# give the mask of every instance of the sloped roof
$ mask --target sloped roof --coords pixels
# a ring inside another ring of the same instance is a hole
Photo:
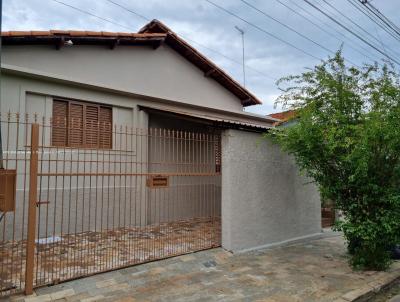
[[[1,33],[3,45],[51,44],[55,45],[57,49],[63,46],[65,42],[70,40],[74,45],[106,44],[113,48],[119,45],[149,45],[157,48],[160,44],[164,42],[193,64],[204,72],[204,75],[215,80],[238,98],[243,106],[262,104],[260,100],[210,60],[191,46],[165,25],[161,22],[157,20],[153,20],[145,26],[137,33],[83,31],[73,30],[28,31],[9,31]]]
[[[214,79],[229,90],[240,99],[243,106],[247,106],[259,104],[263,104],[260,100],[216,65],[210,60],[199,52],[175,33],[171,29],[161,22],[157,20],[153,20],[138,31],[141,33],[166,33],[167,37],[165,42],[188,60],[199,68],[209,77]]]

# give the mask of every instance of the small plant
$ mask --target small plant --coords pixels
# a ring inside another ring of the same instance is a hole
[[[336,224],[335,229],[343,231],[347,243],[353,268],[383,270],[390,266],[392,250],[400,241],[400,89],[399,76],[391,65],[366,65],[361,69],[346,66],[339,50],[336,55],[310,70],[299,75],[282,78],[278,82],[283,94],[275,102],[296,111],[296,122],[290,127],[277,128],[268,134],[288,152],[293,155],[301,169],[318,184],[323,199],[334,201],[335,208],[342,211],[344,219]]]

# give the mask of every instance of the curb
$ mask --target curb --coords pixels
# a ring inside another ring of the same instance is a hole
[[[383,276],[379,277],[375,280],[370,282],[364,286],[348,292],[337,299],[333,302],[362,302],[367,301],[377,293],[382,290],[388,287],[400,279],[400,262],[396,262],[392,265],[394,266],[394,270],[390,272]]]

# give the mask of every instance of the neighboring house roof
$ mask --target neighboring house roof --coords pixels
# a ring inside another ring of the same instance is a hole
[[[267,117],[270,117],[275,118],[280,120],[276,122],[275,121],[274,126],[283,126],[281,127],[287,126],[292,124],[292,121],[294,121],[296,116],[296,111],[294,110],[289,110],[281,112],[280,112],[267,115]]]
[[[280,122],[283,122],[288,120],[294,117],[295,117],[295,111],[293,110],[288,110],[286,111],[270,114],[267,116],[272,117],[280,120]]]
[[[158,20],[153,20],[144,27],[137,33],[81,31],[65,30],[35,31],[10,31],[1,33],[3,45],[50,44],[55,45],[57,49],[61,47],[70,40],[73,44],[80,45],[106,44],[113,48],[119,45],[150,45],[156,48],[163,42],[164,42],[181,55],[204,72],[204,75],[215,80],[241,100],[241,105],[246,106],[261,104],[260,100],[226,73],[220,68],[182,39],[175,33]]]

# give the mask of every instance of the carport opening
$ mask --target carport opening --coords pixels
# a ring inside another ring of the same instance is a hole
[[[178,116],[170,113],[156,112],[149,112],[149,127],[152,134],[149,138],[149,172],[165,176],[169,179],[159,180],[164,186],[148,186],[148,197],[147,219],[150,224],[167,223],[181,223],[183,228],[179,231],[184,231],[187,224],[196,229],[200,229],[200,238],[188,238],[189,241],[200,240],[205,248],[221,246],[221,148],[220,131],[209,122]]]

